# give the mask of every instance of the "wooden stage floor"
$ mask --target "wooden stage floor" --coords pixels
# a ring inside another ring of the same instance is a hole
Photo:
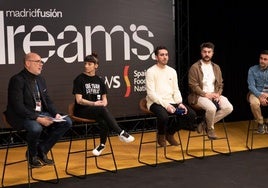
[[[117,136],[111,137],[111,139],[114,151],[118,169],[120,174],[120,169],[132,168],[134,167],[143,166],[137,160],[140,138],[140,133],[133,134],[135,141],[128,144],[120,142]],[[230,122],[226,123],[229,140],[232,152],[247,150],[246,145],[246,136],[248,121],[242,121],[240,122]],[[5,186],[17,185],[27,183],[27,167],[25,163],[9,166],[6,171],[5,180]],[[53,153],[60,178],[70,177],[65,172],[65,168],[67,153],[69,142],[64,141],[56,144],[53,149]],[[83,173],[82,165],[84,161],[82,152],[76,156],[78,157],[73,157],[69,167],[72,168],[76,171]],[[254,148],[268,147],[268,134],[254,136]],[[49,179],[53,178],[52,167],[44,167],[39,169],[35,169],[33,173],[37,174],[41,178]],[[10,152],[11,159],[23,159],[25,155],[26,147],[23,147],[12,148]],[[202,151],[200,150],[202,142],[201,138],[193,138],[191,147],[189,149],[197,155],[201,155]],[[146,147],[142,156],[144,160],[153,162],[154,158],[154,146],[150,145]],[[184,150],[185,158],[187,159],[192,158],[186,155],[185,150],[187,141],[188,131],[181,129],[180,133]],[[103,172],[95,167],[94,159],[88,159],[88,174]],[[226,151],[226,140],[219,140],[214,142],[214,147],[219,150]],[[163,149],[159,149],[158,160],[159,163],[170,162],[163,155]],[[5,149],[0,149],[0,168],[2,173]],[[206,156],[217,154],[210,150],[210,142],[206,142]],[[215,127],[217,135],[219,136],[223,133],[222,126],[218,124]],[[172,155],[178,155],[178,148],[174,147],[170,147],[169,151]],[[108,168],[112,166],[111,159],[104,160],[102,164]],[[84,140],[75,141],[76,147],[84,147]],[[155,132],[147,133],[146,139],[147,138],[151,139],[155,137]],[[199,163],[203,163],[201,159]],[[187,163],[186,159],[185,163]]]

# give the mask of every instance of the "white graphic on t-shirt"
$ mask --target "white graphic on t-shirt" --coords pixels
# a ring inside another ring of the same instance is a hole
[[[87,83],[89,84],[85,84],[86,90],[86,94],[99,94],[100,90],[100,84],[99,84]]]

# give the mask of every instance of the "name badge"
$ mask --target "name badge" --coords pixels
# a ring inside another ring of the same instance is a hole
[[[41,102],[36,102],[36,104],[35,111],[40,112],[41,112]]]

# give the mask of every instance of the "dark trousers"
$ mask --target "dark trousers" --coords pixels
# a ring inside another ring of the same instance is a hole
[[[103,144],[105,144],[107,140],[107,137],[109,133],[109,128],[113,129],[115,131],[119,134],[123,131],[122,130],[117,123],[115,118],[114,117],[109,111],[107,107],[101,106],[88,106],[81,109],[78,109],[74,111],[74,115],[75,115],[82,118],[95,119],[98,123],[99,126],[98,127],[100,130],[100,142]]]
[[[162,106],[155,103],[153,103],[150,108],[150,111],[154,113],[157,118],[157,126],[158,134],[168,134],[172,135],[181,128],[182,124],[184,125],[182,126],[195,126],[196,122],[196,114],[194,110],[188,106],[184,104],[188,111],[188,113],[183,115],[177,115],[177,123],[170,123],[169,115],[171,114]]]
[[[41,125],[35,120],[25,120],[23,121],[23,125],[27,133],[26,137],[28,145],[28,149],[30,153],[31,156],[35,156],[38,154],[38,150],[47,154],[49,151],[64,134],[69,130],[72,125],[72,120],[68,117],[66,117],[64,122],[56,122],[47,127],[45,127]],[[50,116],[50,115],[46,113],[42,115],[46,115]]]

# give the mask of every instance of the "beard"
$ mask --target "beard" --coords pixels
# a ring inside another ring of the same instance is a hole
[[[260,63],[260,68],[264,70],[265,68],[266,70],[268,66],[266,64],[262,63]]]
[[[202,59],[203,62],[210,62],[211,60],[212,59],[208,56],[204,56]]]

